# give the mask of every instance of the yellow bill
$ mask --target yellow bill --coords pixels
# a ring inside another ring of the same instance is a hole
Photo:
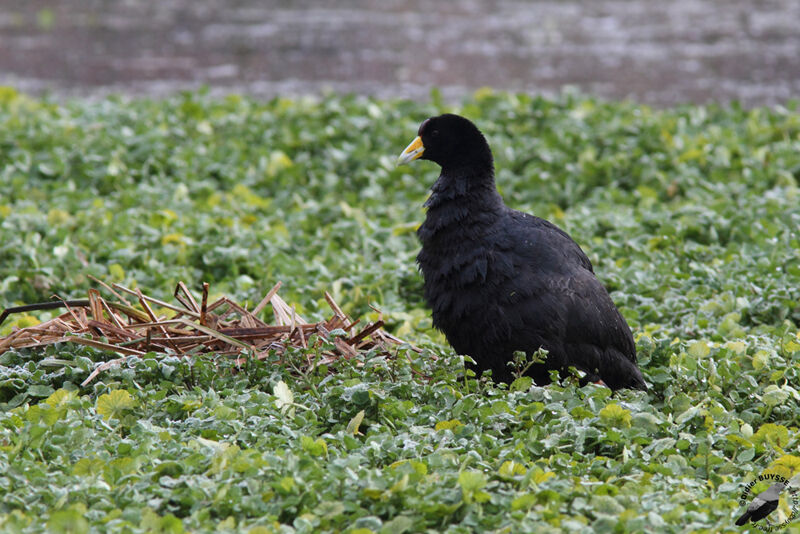
[[[397,166],[409,163],[414,160],[422,156],[424,151],[424,147],[421,139],[419,136],[415,138],[401,154],[398,159]]]

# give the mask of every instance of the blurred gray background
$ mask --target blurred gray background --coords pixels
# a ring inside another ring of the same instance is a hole
[[[34,94],[50,93],[56,96],[89,96],[113,93],[158,96],[207,84],[213,93],[244,92],[261,97],[299,95],[331,90],[389,97],[427,97],[432,86],[440,87],[447,98],[457,98],[483,86],[552,95],[565,85],[574,85],[591,94],[613,99],[628,98],[660,106],[678,103],[739,100],[747,106],[780,104],[800,94],[800,0],[720,1],[665,0],[481,1],[347,0],[324,2],[295,1],[127,0],[0,0],[0,85],[10,85]]]

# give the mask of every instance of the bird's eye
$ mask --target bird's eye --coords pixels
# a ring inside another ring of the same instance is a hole
[[[431,132],[431,136],[433,137],[437,137],[439,135],[439,131],[438,130],[434,130]]]

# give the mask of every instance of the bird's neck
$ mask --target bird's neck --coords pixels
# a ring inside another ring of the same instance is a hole
[[[431,188],[431,194],[425,204],[428,209],[426,219],[417,232],[424,244],[439,235],[468,231],[476,223],[486,227],[500,217],[505,206],[502,199],[495,186],[492,167],[477,172],[473,169],[445,169]]]

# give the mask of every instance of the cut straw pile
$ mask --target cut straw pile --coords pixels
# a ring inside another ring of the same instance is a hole
[[[11,313],[66,307],[66,312],[39,325],[14,330],[6,338],[0,338],[0,354],[12,349],[45,347],[56,343],[69,342],[118,353],[126,356],[99,365],[81,385],[86,386],[101,372],[131,356],[142,356],[149,352],[187,356],[205,353],[229,355],[242,365],[248,358],[265,359],[271,351],[280,357],[288,347],[309,348],[309,340],[314,333],[314,347],[320,348],[326,341],[334,347],[308,356],[301,372],[314,365],[328,364],[340,358],[353,359],[361,351],[376,348],[390,357],[390,347],[404,342],[382,330],[383,319],[367,324],[357,332],[355,328],[360,320],[351,321],[326,291],[325,297],[333,313],[330,319],[310,324],[295,312],[278,294],[281,283],[277,283],[251,312],[226,296],[208,304],[208,284],[204,282],[202,296],[199,303],[183,282],[178,282],[174,295],[178,306],[145,295],[138,289],[133,290],[117,284],[111,286],[93,278],[117,299],[104,299],[97,289],[88,289],[88,299],[52,302],[9,308],[0,315],[0,324]],[[271,326],[257,316],[269,303],[276,319]],[[173,312],[170,317],[156,316],[153,306]],[[333,330],[344,331],[345,335],[330,335]],[[135,304],[125,298],[124,294],[130,295]]]

